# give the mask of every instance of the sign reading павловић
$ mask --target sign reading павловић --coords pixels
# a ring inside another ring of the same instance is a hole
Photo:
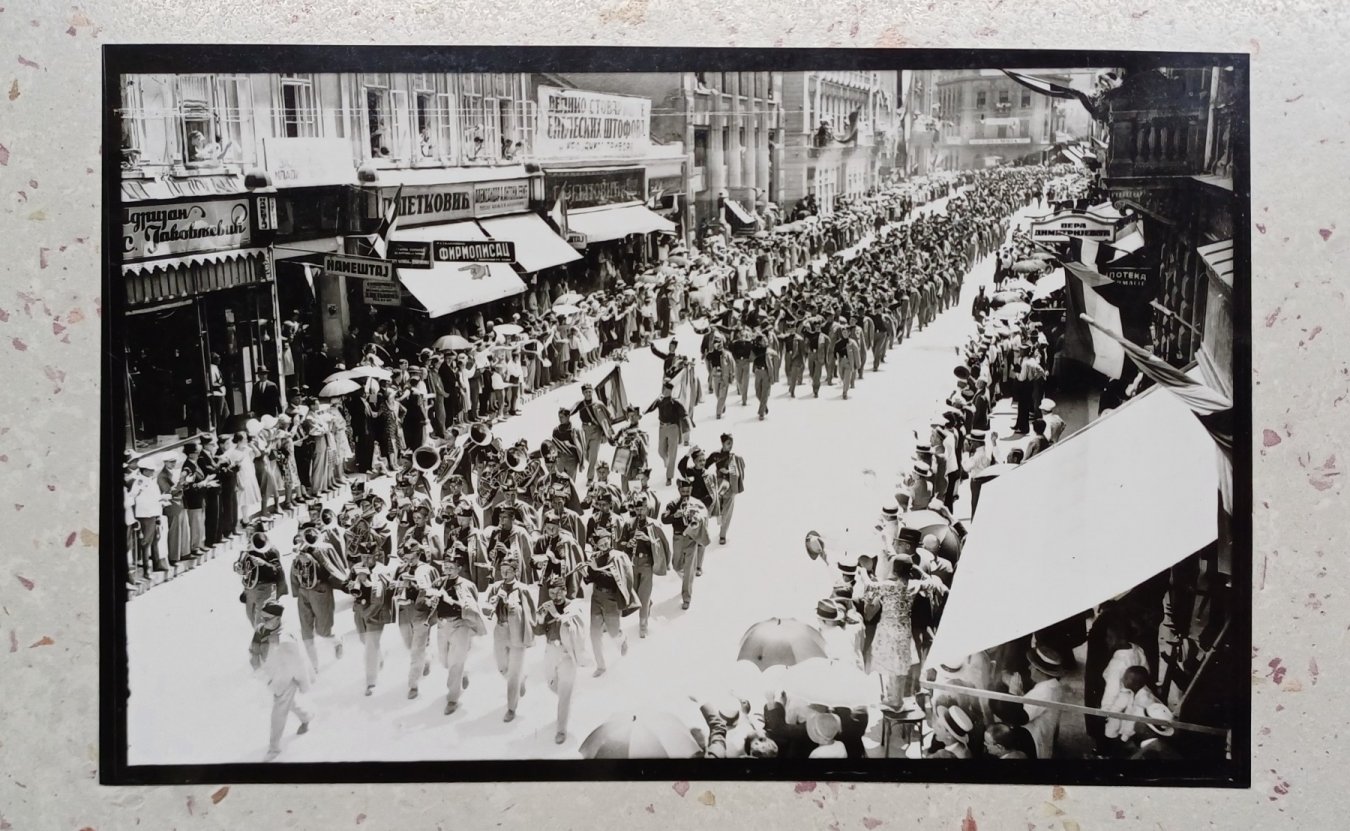
[[[325,255],[324,268],[326,274],[366,280],[392,281],[394,274],[394,264],[386,260],[348,255]]]
[[[540,87],[538,123],[533,152],[537,159],[573,159],[589,157],[620,158],[637,158],[646,155],[650,147],[650,103],[648,99],[603,94],[584,90]]]
[[[433,259],[437,262],[487,262],[510,263],[515,261],[515,243],[511,241],[495,241],[435,241],[432,245]]]
[[[1040,241],[1062,241],[1075,237],[1109,242],[1115,239],[1116,223],[1115,219],[1099,217],[1088,212],[1078,211],[1065,211],[1043,220],[1032,222],[1032,239]]]
[[[246,247],[250,240],[250,207],[248,199],[240,199],[123,208],[123,256],[126,260]]]

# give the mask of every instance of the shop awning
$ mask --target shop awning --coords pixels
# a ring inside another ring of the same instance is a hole
[[[580,259],[581,255],[559,236],[538,216],[532,213],[525,213],[479,220],[480,225],[492,239],[514,241],[516,248],[517,263],[524,272],[534,272]]]
[[[608,207],[568,213],[568,229],[584,234],[591,243],[621,239],[629,235],[656,232],[675,234],[675,224],[651,211],[641,204],[632,204],[614,207]]]
[[[401,282],[433,318],[492,302],[524,292],[526,287],[512,267],[504,263],[434,263],[431,269],[398,268],[397,273]],[[488,235],[475,221],[465,221],[403,229],[397,227],[392,236],[393,240],[432,242],[443,240],[472,242],[489,240]]]
[[[246,248],[223,251],[195,253],[177,257],[171,257],[138,262],[122,266],[123,276],[141,273],[148,274],[157,271],[168,271],[206,264],[223,263],[255,258],[266,258],[267,248]]]
[[[430,317],[438,317],[524,293],[526,286],[510,265],[502,263],[439,263],[430,269],[399,269],[399,276],[402,283],[427,311]]]
[[[736,221],[738,223],[743,226],[752,226],[756,224],[758,220],[737,201],[730,199],[726,199],[725,204],[728,211]]]
[[[1082,166],[1084,157],[1078,149],[1069,147],[1059,149],[1059,154],[1068,161]]]
[[[201,253],[144,262],[123,266],[127,304],[133,307],[151,306],[181,300],[210,292],[264,282],[267,278],[267,248],[249,248],[218,252]]]
[[[1155,386],[1034,458],[982,486],[979,511],[962,551],[960,563],[928,661],[929,665],[964,657],[1047,627],[1127,591],[1216,540],[1218,480],[1213,440],[1192,412],[1174,396]]]

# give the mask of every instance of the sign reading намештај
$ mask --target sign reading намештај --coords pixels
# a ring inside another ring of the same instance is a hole
[[[394,264],[386,260],[345,255],[325,255],[324,268],[326,274],[368,280],[392,281],[394,276]]]
[[[432,243],[433,260],[437,262],[458,262],[511,263],[515,261],[515,243],[511,241],[493,240],[495,241],[436,241]]]

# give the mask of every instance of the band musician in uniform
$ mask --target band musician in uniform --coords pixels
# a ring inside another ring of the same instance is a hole
[[[319,668],[318,652],[314,640],[316,635],[328,641],[333,639],[334,607],[334,589],[340,589],[347,581],[348,571],[346,560],[329,545],[319,529],[311,524],[305,524],[295,539],[295,556],[291,565],[290,590],[296,598],[300,621],[301,639],[311,663],[315,669]],[[340,659],[343,653],[341,639],[334,641],[335,656]]]
[[[437,629],[437,650],[441,664],[447,669],[447,700],[444,712],[448,715],[455,712],[463,691],[469,687],[469,678],[464,669],[474,638],[486,634],[486,623],[480,610],[478,593],[475,585],[463,576],[460,560],[446,555],[438,564],[439,575],[425,596],[429,607],[428,622]]]

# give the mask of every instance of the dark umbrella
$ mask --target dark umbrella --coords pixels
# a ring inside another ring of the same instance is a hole
[[[752,625],[742,637],[737,660],[750,660],[762,670],[775,665],[792,666],[803,660],[815,657],[826,657],[825,641],[816,629],[796,619],[774,618]]]
[[[670,714],[661,712],[646,714],[626,713],[612,717],[594,730],[581,744],[580,753],[587,759],[647,759],[690,758],[699,753],[700,749],[689,729],[681,720]]]

